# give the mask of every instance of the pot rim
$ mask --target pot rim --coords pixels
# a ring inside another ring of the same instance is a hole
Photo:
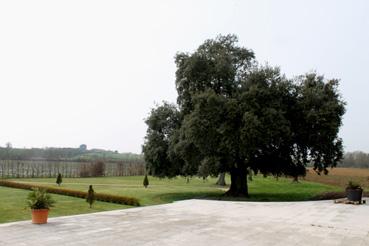
[[[359,190],[363,191],[363,188],[346,188],[346,190],[350,190],[359,191]]]
[[[49,209],[47,208],[43,209],[31,209],[31,210],[36,212],[41,211],[39,212],[45,211],[49,211]]]

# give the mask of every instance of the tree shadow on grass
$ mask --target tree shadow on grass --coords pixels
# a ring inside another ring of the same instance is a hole
[[[203,198],[205,199],[212,200],[233,201],[258,202],[280,202],[301,201],[306,201],[310,200],[314,196],[313,195],[306,193],[288,192],[290,193],[250,193],[249,197],[234,197],[222,195],[220,196],[210,196]]]
[[[205,199],[208,197],[213,197],[222,196],[223,192],[217,191],[219,192],[214,191],[216,192],[178,192],[170,193],[160,194],[152,198],[155,202],[164,203],[169,203],[177,201],[185,200],[190,199]]]
[[[252,201],[267,202],[280,202],[297,201],[320,200],[318,199],[314,198],[318,196],[316,194],[302,193],[295,192],[283,193],[250,193],[250,197],[233,197],[224,195],[224,192],[220,191],[216,192],[185,192],[171,193],[161,194],[154,197],[154,200],[160,203],[168,203],[176,201],[191,199],[215,200],[224,201],[241,201],[248,202]]]

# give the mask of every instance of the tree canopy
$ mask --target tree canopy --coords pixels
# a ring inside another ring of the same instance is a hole
[[[251,50],[238,46],[237,36],[227,35],[207,40],[192,53],[177,53],[175,60],[177,67],[175,84],[178,93],[177,104],[164,103],[153,109],[146,121],[148,128],[143,149],[148,170],[153,175],[161,177],[172,177],[178,175],[196,175],[205,176],[228,172],[231,176],[231,186],[227,194],[234,196],[248,196],[247,179],[248,170],[265,175],[272,175],[276,176],[287,175],[295,177],[306,174],[306,164],[311,164],[317,172],[327,172],[327,167],[334,167],[342,157],[342,140],[337,136],[345,109],[345,105],[338,91],[338,79],[327,80],[322,76],[315,73],[310,73],[291,79],[282,74],[279,68],[258,65]]]

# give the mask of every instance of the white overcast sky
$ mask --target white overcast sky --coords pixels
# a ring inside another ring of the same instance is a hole
[[[254,50],[258,61],[280,66],[283,72],[289,77],[315,70],[329,78],[341,78],[340,90],[347,103],[347,109],[340,135],[343,139],[346,151],[359,150],[369,152],[369,85],[368,81],[369,59],[369,2],[364,0],[342,1],[315,0],[267,1],[214,0],[122,1],[66,1],[23,1],[0,1],[0,146],[4,146],[6,142],[11,142],[14,147],[77,147],[84,142],[90,148],[102,148],[127,152],[140,152],[146,130],[144,119],[156,102],[165,100],[174,102],[177,96],[174,85],[175,73],[174,55],[179,51],[192,51],[206,39],[229,33],[238,34],[241,45]]]

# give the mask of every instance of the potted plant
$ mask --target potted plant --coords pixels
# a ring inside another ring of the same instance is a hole
[[[361,184],[356,183],[352,181],[350,181],[347,186],[346,189],[346,195],[348,200],[350,201],[361,202],[362,198],[362,194],[363,190],[360,185]]]
[[[32,213],[32,223],[37,224],[43,224],[47,223],[49,209],[52,207],[55,202],[51,197],[50,194],[47,193],[45,189],[35,188],[34,188],[32,192],[29,193],[27,199],[27,204],[29,208],[30,206]]]

